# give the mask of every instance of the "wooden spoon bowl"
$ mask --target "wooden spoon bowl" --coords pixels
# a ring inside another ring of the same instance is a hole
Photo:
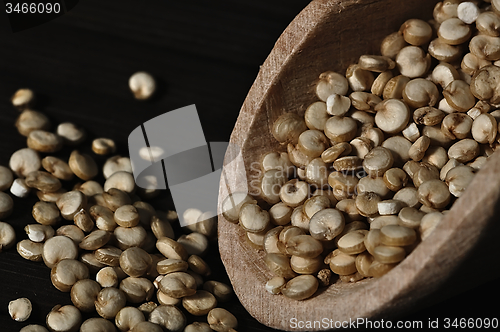
[[[338,327],[333,323],[366,318],[373,319],[390,318],[419,309],[499,276],[498,251],[500,230],[498,225],[500,186],[500,153],[495,153],[481,171],[477,174],[464,195],[457,201],[438,227],[406,258],[390,272],[378,279],[372,278],[353,283],[336,282],[327,288],[320,289],[312,298],[302,301],[294,301],[283,296],[270,295],[263,286],[272,276],[263,262],[264,252],[250,247],[240,226],[226,221],[219,213],[219,247],[221,256],[236,294],[243,305],[253,317],[267,326],[283,330],[320,330]],[[251,192],[253,183],[259,179],[260,167],[255,165],[265,153],[285,149],[277,143],[271,134],[272,123],[284,112],[294,112],[303,114],[307,106],[316,100],[314,88],[320,73],[329,70],[344,73],[349,64],[356,62],[361,54],[379,54],[380,43],[385,36],[397,30],[404,21],[410,18],[430,19],[437,0],[411,0],[402,2],[398,0],[315,0],[299,14],[283,33],[263,65],[243,105],[231,138],[231,143],[239,147],[244,161],[244,170],[238,164],[225,166],[225,181],[221,181],[218,207],[228,186],[234,191],[247,185],[235,175],[245,173]],[[328,320],[328,324],[298,327],[293,325],[292,318],[299,322]],[[226,160],[233,158],[232,152],[227,152]]]

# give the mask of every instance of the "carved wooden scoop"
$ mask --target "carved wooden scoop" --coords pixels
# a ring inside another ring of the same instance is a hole
[[[364,318],[391,318],[439,301],[500,275],[498,260],[500,227],[500,205],[500,155],[498,151],[476,176],[468,189],[429,237],[389,273],[378,279],[371,278],[354,283],[337,282],[326,289],[320,290],[311,298],[303,301],[292,300],[280,295],[270,295],[263,286],[272,276],[263,262],[264,253],[249,246],[239,225],[231,224],[219,215],[219,247],[221,256],[236,294],[243,305],[254,318],[270,327],[285,330],[319,330],[326,326],[295,328],[290,321],[312,321],[326,319],[340,322]],[[221,193],[226,190],[227,183],[233,190],[244,183],[235,174],[244,171],[250,184],[258,176],[256,167],[252,167],[252,162],[258,162],[263,154],[281,149],[270,133],[274,121],[285,112],[303,113],[307,106],[315,101],[314,83],[320,73],[329,70],[345,73],[346,67],[363,54],[379,54],[379,45],[384,37],[397,30],[404,21],[410,18],[430,19],[437,0],[347,0],[343,1],[315,0],[298,15],[283,33],[263,65],[243,105],[230,141],[241,149],[246,169],[230,164],[225,167],[226,182],[221,181]],[[227,153],[225,159],[234,157]]]

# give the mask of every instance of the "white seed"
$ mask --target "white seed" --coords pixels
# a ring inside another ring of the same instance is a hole
[[[457,10],[457,15],[460,20],[467,24],[471,24],[475,22],[478,17],[480,13],[480,10],[475,3],[471,2],[463,2],[458,5]]]
[[[445,180],[451,194],[456,197],[460,197],[474,177],[475,173],[474,169],[472,167],[463,165],[459,165],[449,170],[446,175]]]
[[[344,95],[347,93],[349,87],[347,79],[343,76],[339,74],[334,72],[329,71],[323,73],[319,75],[319,80],[316,86],[316,93],[319,99],[326,102],[328,97],[333,94]]]
[[[357,126],[356,121],[349,117],[345,116],[334,116],[327,120],[325,127],[325,135],[333,142],[337,143],[344,142],[348,142],[352,140],[356,136]]]
[[[341,116],[345,115],[348,111],[351,105],[351,99],[345,96],[338,94],[331,94],[326,100],[326,110],[329,115],[336,115]],[[325,123],[327,119],[326,118]],[[324,124],[323,127],[324,129]]]
[[[324,130],[324,126],[329,116],[327,112],[327,104],[324,102],[315,102],[308,107],[305,112],[304,117],[305,122],[308,128],[314,130]],[[266,170],[265,166],[263,170]]]
[[[376,147],[381,145],[384,140],[384,135],[382,131],[378,128],[374,127],[373,124],[363,124],[361,128],[361,137],[367,138],[371,140],[373,147]]]
[[[394,160],[394,167],[400,167],[411,158],[409,156],[409,151],[412,145],[410,141],[405,138],[401,136],[392,136],[384,141],[381,146],[387,149],[392,153]]]
[[[408,227],[410,228],[417,229],[420,225],[421,220],[425,213],[414,208],[408,207],[404,207],[399,213],[398,215],[401,227],[402,226]]]
[[[135,189],[135,181],[132,174],[128,172],[124,171],[119,171],[114,173],[109,177],[106,180],[103,187],[104,191],[108,191],[112,188],[119,189],[127,193],[132,193]]]
[[[84,129],[74,124],[69,122],[65,122],[58,125],[56,133],[63,138],[64,143],[70,146],[74,146],[79,144],[83,142],[86,138],[86,133]]]
[[[496,138],[498,129],[497,126],[497,122],[495,118],[491,114],[487,113],[483,113],[476,118],[472,123],[471,132],[473,138],[479,143],[488,143],[492,144]]]
[[[24,148],[14,152],[10,157],[9,166],[14,173],[18,176],[23,178],[27,176],[30,172],[37,171],[41,166],[41,160],[38,153],[34,150],[29,148]]]
[[[103,174],[106,179],[110,177],[113,174],[118,171],[126,171],[130,173],[132,173],[132,168],[130,160],[128,157],[122,157],[118,155],[119,156],[114,156],[107,159],[103,166]]]
[[[403,202],[398,200],[391,199],[393,200],[386,200],[378,202],[378,211],[380,215],[394,215],[399,213],[401,209],[405,207],[407,205]]]
[[[412,207],[420,207],[421,204],[418,199],[417,193],[417,189],[414,187],[406,187],[401,189],[395,193],[393,199],[398,200],[404,202],[407,206]]]
[[[189,255],[183,245],[172,239],[165,237],[158,239],[156,245],[157,249],[167,258],[174,259],[178,259],[186,261]]]
[[[491,65],[491,62],[487,60],[477,57],[475,54],[471,53],[467,53],[463,58],[461,62],[461,67],[462,71],[469,75],[473,75],[480,69],[486,66]]]
[[[422,241],[429,236],[431,232],[435,229],[442,219],[444,215],[440,212],[433,212],[427,214],[422,218],[419,229],[420,234]]]
[[[370,152],[373,147],[373,141],[366,137],[358,137],[349,142],[352,148],[352,153],[356,155],[359,159],[364,159],[366,155]]]
[[[406,128],[402,130],[402,133],[405,138],[414,143],[420,136],[420,132],[418,127],[414,122],[410,122],[406,127]]]
[[[440,86],[444,89],[450,83],[455,80],[460,79],[460,76],[457,70],[450,64],[445,62],[440,62],[433,70],[431,76],[432,81],[436,84]]]
[[[430,25],[426,22],[422,20],[418,19],[409,19],[402,24],[399,31],[402,33],[405,40],[408,43],[415,46],[419,46],[425,44],[429,42],[432,36],[432,29]]]
[[[403,91],[403,98],[407,105],[413,108],[417,108],[427,106],[433,106],[436,104],[439,97],[439,93],[437,88],[435,84],[431,81],[426,79],[421,78],[417,78],[409,81],[406,85]]]
[[[22,178],[18,178],[13,181],[11,186],[10,188],[10,192],[15,196],[21,198],[27,197],[31,191],[30,187],[26,185],[25,180]]]
[[[131,330],[138,324],[145,321],[144,315],[138,308],[132,307],[124,307],[116,314],[115,319],[115,324],[118,329],[125,332]]]
[[[10,316],[16,321],[20,322],[24,322],[25,321],[30,317],[32,309],[32,305],[29,299],[27,298],[18,298],[18,299],[10,301],[8,305],[8,308]]]
[[[82,320],[82,316],[79,310],[75,307],[71,305],[67,305],[63,306],[57,304],[48,314],[46,318],[46,325],[50,331],[61,331],[76,332],[80,326]]]
[[[102,230],[109,231],[113,231],[118,226],[114,220],[114,216],[112,211],[108,207],[97,205],[93,205],[89,210],[90,214],[95,221],[96,227]]]
[[[116,288],[119,284],[120,280],[118,276],[117,272],[115,268],[110,266],[108,266],[99,270],[96,275],[96,280],[103,288],[110,287],[114,287]]]
[[[465,42],[470,38],[471,34],[471,30],[469,26],[458,18],[450,18],[442,22],[437,32],[439,37],[445,42],[451,45],[457,45],[461,44]]]
[[[393,134],[399,132],[405,128],[410,118],[410,111],[407,105],[403,102],[399,100],[395,99],[386,99],[375,107],[376,112],[375,118],[375,122],[380,129],[385,132]]]
[[[410,158],[416,161],[419,161],[424,157],[425,153],[429,147],[431,140],[426,136],[422,136],[416,140],[414,144],[410,148],[408,153]]]
[[[358,64],[352,64],[347,68],[346,73],[346,77],[350,87],[354,91],[369,91],[374,80],[373,73],[367,70],[362,69]]]
[[[369,152],[365,157],[363,161],[363,167],[366,172],[372,177],[378,177],[382,176],[386,171],[392,167],[394,160],[393,156],[390,150],[386,148],[382,147],[376,147]]]
[[[263,157],[262,162],[262,167],[265,172],[269,170],[273,170],[273,169],[282,171],[286,173],[289,178],[293,173],[295,168],[291,162],[286,152],[270,152]]]
[[[458,2],[454,1],[444,1],[442,2],[438,2],[435,7],[433,12],[433,16],[435,20],[439,23],[441,23],[445,21],[445,20],[453,17],[457,17],[457,12]]]
[[[425,75],[429,69],[431,60],[431,56],[423,51],[420,47],[414,46],[406,46],[398,53],[395,60],[399,71],[403,75],[409,78],[414,78],[421,77]],[[384,96],[385,99],[385,93]]]
[[[30,240],[34,242],[43,242],[53,237],[55,233],[54,229],[50,226],[49,225],[31,224],[27,224],[24,229]]]
[[[153,76],[146,72],[142,71],[133,74],[129,79],[129,87],[135,98],[139,100],[145,100],[150,98],[154,93],[156,89],[156,82]]]
[[[126,305],[126,299],[125,295],[123,291],[119,289],[111,287],[107,287],[102,289],[98,294],[95,303],[95,307],[98,314],[103,318],[107,319],[111,319],[115,318],[116,314]]]
[[[455,158],[458,162],[463,163],[470,161],[477,157],[480,151],[479,144],[475,140],[469,139],[463,139],[454,144],[449,148],[448,153],[449,158]]]
[[[463,48],[459,45],[452,45],[448,44],[441,39],[437,38],[432,40],[428,47],[428,51],[431,56],[436,59],[448,63],[457,61],[461,56],[463,52]]]
[[[55,236],[48,239],[45,243],[43,249],[43,261],[49,268],[53,268],[58,262],[64,259],[77,259],[78,255],[78,249],[75,243],[69,238],[65,236]]]
[[[52,268],[50,276],[53,285],[59,290],[63,292],[69,292],[74,284],[79,280],[89,279],[89,270],[86,265],[81,262],[77,260],[71,259],[62,259]]]
[[[23,89],[18,89],[11,98],[11,102],[14,107],[21,111],[22,110],[29,108],[33,106],[35,101],[35,96],[34,92],[30,89],[26,88],[21,88]]]
[[[20,329],[19,332],[49,332],[46,328],[40,325],[33,324],[29,324]]]

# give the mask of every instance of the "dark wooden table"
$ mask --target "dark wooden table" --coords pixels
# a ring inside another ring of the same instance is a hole
[[[247,92],[254,80],[262,63],[285,27],[309,2],[305,0],[202,1],[196,0],[187,2],[156,0],[138,1],[110,0],[104,1],[84,0],[68,13],[46,24],[16,33],[9,32],[3,7],[0,12],[0,29],[4,29],[0,36],[0,165],[8,165],[10,154],[26,145],[25,138],[18,134],[14,126],[18,112],[11,107],[9,98],[19,88],[28,87],[36,91],[38,98],[36,108],[49,116],[54,126],[61,122],[70,121],[80,124],[87,130],[90,138],[111,137],[117,140],[120,154],[127,154],[127,137],[131,130],[153,117],[189,104],[196,104],[207,141],[227,141]],[[13,248],[0,254],[0,331],[17,331],[28,323],[43,323],[47,313],[55,304],[70,304],[69,294],[56,291],[49,279],[50,270],[42,263],[34,263],[22,259]],[[499,278],[427,309],[400,318],[405,321],[420,320],[426,327],[429,320],[452,318],[498,318]],[[134,100],[128,89],[128,78],[134,71],[144,70],[153,74],[159,82],[158,94],[146,103]],[[5,220],[14,226],[19,240],[27,237],[22,228],[28,223],[33,223],[31,208],[37,198],[32,197],[22,200],[15,197],[15,213]],[[32,317],[25,323],[14,322],[8,315],[7,306],[9,301],[22,296],[30,298],[34,306]],[[239,331],[271,331],[251,317],[236,299],[224,306],[236,315],[240,323]],[[228,281],[215,246],[209,260],[214,267],[214,278]],[[167,192],[155,200],[164,209],[174,208]]]

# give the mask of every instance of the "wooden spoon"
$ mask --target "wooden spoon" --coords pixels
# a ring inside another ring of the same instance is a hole
[[[253,248],[246,241],[244,231],[237,225],[230,223],[219,214],[219,247],[221,256],[235,291],[241,302],[252,316],[269,327],[285,330],[318,330],[335,327],[334,323],[365,318],[373,319],[393,318],[444,299],[500,275],[498,260],[500,230],[498,221],[500,188],[500,155],[497,151],[476,176],[464,195],[459,199],[437,228],[405,260],[383,277],[366,279],[355,283],[337,282],[325,289],[320,290],[311,298],[304,301],[297,301],[267,293],[263,286],[272,276],[263,262],[264,253]],[[361,54],[379,54],[380,43],[385,36],[397,30],[404,21],[410,18],[431,19],[436,0],[414,0],[402,2],[398,0],[349,0],[341,1],[315,0],[302,11],[285,30],[263,65],[243,105],[230,141],[240,148],[244,161],[244,170],[238,164],[225,166],[226,182],[221,181],[219,202],[228,185],[233,190],[245,185],[236,175],[245,171],[251,190],[253,180],[259,179],[260,166],[254,167],[264,153],[283,149],[271,135],[270,130],[274,121],[285,112],[303,113],[307,106],[316,100],[314,89],[319,74],[330,69],[343,74],[349,64],[356,62]],[[293,325],[292,317],[297,322],[331,320],[333,325],[319,325],[301,328]],[[229,151],[226,155],[226,160],[235,156]]]

